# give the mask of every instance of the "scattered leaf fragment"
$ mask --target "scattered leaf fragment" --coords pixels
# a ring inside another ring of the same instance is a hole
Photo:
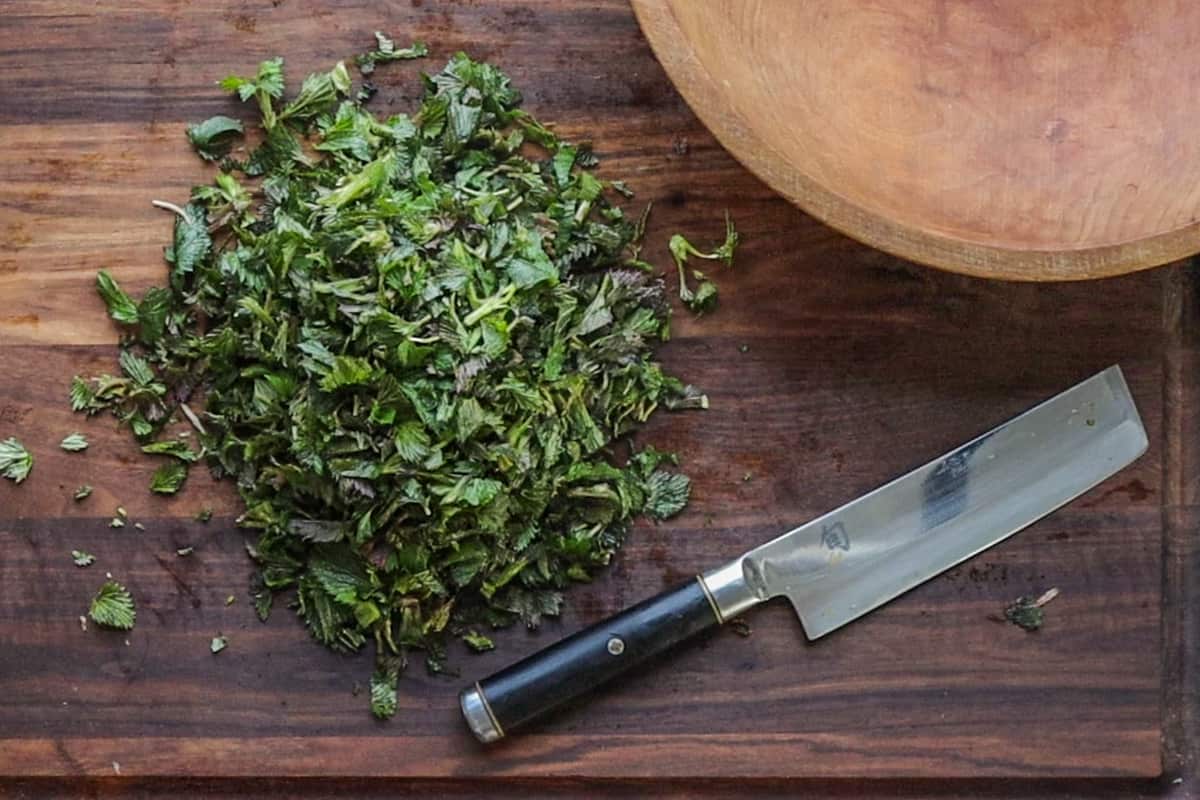
[[[173,494],[178,491],[186,479],[188,470],[186,462],[180,461],[171,461],[158,468],[152,476],[150,487],[151,491],[160,494]]]
[[[80,501],[85,499],[91,495],[93,491],[93,487],[89,485],[85,484],[78,487],[73,494],[73,500]]]
[[[218,115],[187,127],[186,133],[189,140],[199,156],[205,160],[214,161],[228,153],[234,139],[242,134],[243,126],[240,121],[223,115]]]
[[[27,478],[33,466],[33,457],[17,439],[10,437],[0,442],[0,475],[13,481],[18,484]]]
[[[69,435],[61,441],[60,446],[63,450],[70,452],[76,452],[84,450],[88,448],[88,442],[84,435],[77,432]]]
[[[752,628],[748,622],[742,617],[735,617],[728,623],[732,631],[739,636],[744,638],[752,635]]]
[[[228,647],[228,640],[224,635],[218,634],[217,636],[213,637],[210,643],[210,652],[215,655]]]
[[[389,658],[385,663],[379,665],[370,680],[370,707],[373,714],[380,719],[388,719],[394,715],[398,706],[397,689],[399,672],[403,665]]]
[[[482,652],[494,649],[494,643],[490,638],[472,630],[462,636],[463,640],[468,646],[472,650],[476,652]]]
[[[1058,596],[1059,592],[1058,588],[1051,588],[1035,599],[1027,596],[1022,596],[1005,608],[1004,613],[1004,619],[1030,633],[1038,630],[1044,625],[1044,606]]]
[[[72,550],[71,553],[74,564],[79,567],[85,567],[89,566],[95,562],[95,558],[92,554],[78,550]]]
[[[136,617],[135,605],[132,597],[125,587],[110,578],[100,588],[91,603],[88,614],[91,619],[101,626],[128,631],[133,628]]]

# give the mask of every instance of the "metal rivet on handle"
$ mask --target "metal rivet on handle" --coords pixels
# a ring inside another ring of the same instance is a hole
[[[618,637],[611,637],[607,643],[607,650],[611,655],[618,656],[622,654],[625,648],[625,643]]]

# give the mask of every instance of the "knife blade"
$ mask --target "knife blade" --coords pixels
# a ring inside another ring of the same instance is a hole
[[[1114,365],[950,452],[837,509],[796,528],[675,589],[663,593],[558,642],[461,692],[460,707],[471,731],[483,742],[494,742],[516,728],[610,680],[697,633],[727,621],[772,598],[788,598],[809,640],[824,636],[942,572],[992,546],[1079,496],[1140,457],[1149,441],[1120,368]]]

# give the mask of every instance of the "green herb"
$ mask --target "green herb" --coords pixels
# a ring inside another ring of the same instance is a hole
[[[362,75],[370,75],[374,70],[376,64],[389,61],[413,59],[424,57],[428,54],[427,46],[420,42],[414,42],[410,47],[397,49],[394,41],[382,33],[377,31],[375,35],[377,46],[375,50],[356,56],[356,63]]]
[[[196,513],[194,519],[199,522],[206,523],[210,521],[213,515],[213,509],[206,507]]]
[[[225,606],[229,606],[233,605],[236,601],[236,597],[233,595],[228,595],[225,600]]]
[[[1038,630],[1043,626],[1045,618],[1043,606],[1058,596],[1059,592],[1058,588],[1052,588],[1037,598],[1022,596],[1005,608],[1003,617],[1009,622],[1020,627],[1028,632],[1033,632]]]
[[[109,527],[114,528],[121,528],[125,526],[125,521],[119,517],[115,517],[110,520]]]
[[[33,466],[33,457],[17,439],[11,437],[0,442],[0,475],[19,484],[27,478]]]
[[[150,488],[152,492],[163,494],[173,494],[179,490],[187,476],[187,466],[185,462],[179,461],[172,461],[163,465],[156,470],[151,479]]]
[[[727,213],[726,218],[726,237],[723,243],[709,254],[699,250],[680,234],[673,235],[669,242],[669,249],[677,267],[678,273],[680,299],[692,311],[699,314],[715,308],[718,294],[716,285],[701,272],[693,270],[693,276],[699,283],[694,292],[688,285],[685,266],[689,257],[721,261],[731,267],[739,237]]]
[[[120,287],[107,271],[101,270],[97,276],[97,289],[107,306],[110,315],[115,321],[126,324],[135,324],[138,320],[138,306]]]
[[[372,713],[378,718],[387,719],[394,715],[398,704],[397,691],[398,677],[404,666],[403,660],[396,657],[386,657],[378,660],[377,668],[370,680],[370,705]]]
[[[78,550],[72,550],[71,553],[74,564],[79,567],[85,567],[89,566],[95,562],[95,558],[92,554]]]
[[[116,509],[117,516],[123,519],[128,519],[128,513],[126,509],[122,506],[118,506]]]
[[[691,486],[666,454],[624,445],[656,409],[706,408],[706,396],[663,371],[652,351],[668,334],[670,308],[664,283],[639,256],[644,217],[632,222],[616,203],[629,189],[593,175],[596,159],[586,146],[570,144],[519,108],[520,95],[501,71],[460,54],[429,79],[417,112],[378,119],[356,101],[344,66],[306,78],[297,96],[286,101],[281,60],[264,61],[254,78],[228,77],[221,86],[259,105],[263,136],[244,162],[225,158],[212,185],[196,187],[185,207],[158,202],[176,215],[166,283],[114,318],[126,326],[120,376],[73,380],[71,406],[88,414],[110,408],[149,453],[173,457],[154,474],[154,492],[179,491],[190,461],[203,457],[215,475],[235,481],[245,507],[238,524],[258,534],[249,554],[260,568],[251,588],[256,614],[265,619],[276,593],[293,591],[297,610],[316,640],[339,651],[376,650],[371,709],[380,717],[394,712],[397,678],[411,650],[424,650],[428,669],[444,670],[445,637],[456,631],[473,647],[486,646],[472,626],[536,625],[561,609],[563,591],[607,565],[638,514],[662,520],[682,510]],[[402,51],[382,36],[360,63],[366,65],[423,54],[421,45]],[[193,426],[196,449],[165,433],[181,414]],[[705,258],[731,259],[736,236],[729,225],[726,246]]]
[[[228,153],[233,139],[243,133],[243,126],[241,122],[226,116],[217,115],[197,124],[188,126],[186,135],[199,156],[207,161],[215,161]]]
[[[102,626],[128,631],[134,627],[136,612],[133,598],[124,586],[110,579],[101,586],[91,603],[89,613],[91,619]]]
[[[60,447],[64,450],[71,452],[77,452],[87,449],[88,443],[85,437],[79,433],[73,433],[62,440]]]
[[[210,643],[210,652],[215,655],[225,649],[229,644],[226,636],[218,634],[217,636],[213,637]]]
[[[468,646],[472,650],[476,652],[482,652],[494,649],[494,643],[490,638],[472,630],[462,635],[462,639]]]
[[[147,454],[172,456],[188,463],[194,462],[201,456],[190,449],[187,443],[178,439],[167,439],[142,446],[142,451]]]
[[[73,495],[74,500],[80,501],[90,496],[93,491],[93,487],[85,484],[77,488]]]

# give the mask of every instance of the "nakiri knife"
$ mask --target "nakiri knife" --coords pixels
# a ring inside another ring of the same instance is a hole
[[[765,601],[781,596],[789,599],[809,640],[817,639],[867,613],[938,574],[992,546],[1067,503],[1136,460],[1147,449],[1147,436],[1119,367],[1113,366],[954,450],[679,587],[656,596],[566,638],[479,682],[460,693],[461,710],[472,732],[481,742],[494,742],[520,726],[614,678],[700,632],[723,623]]]

